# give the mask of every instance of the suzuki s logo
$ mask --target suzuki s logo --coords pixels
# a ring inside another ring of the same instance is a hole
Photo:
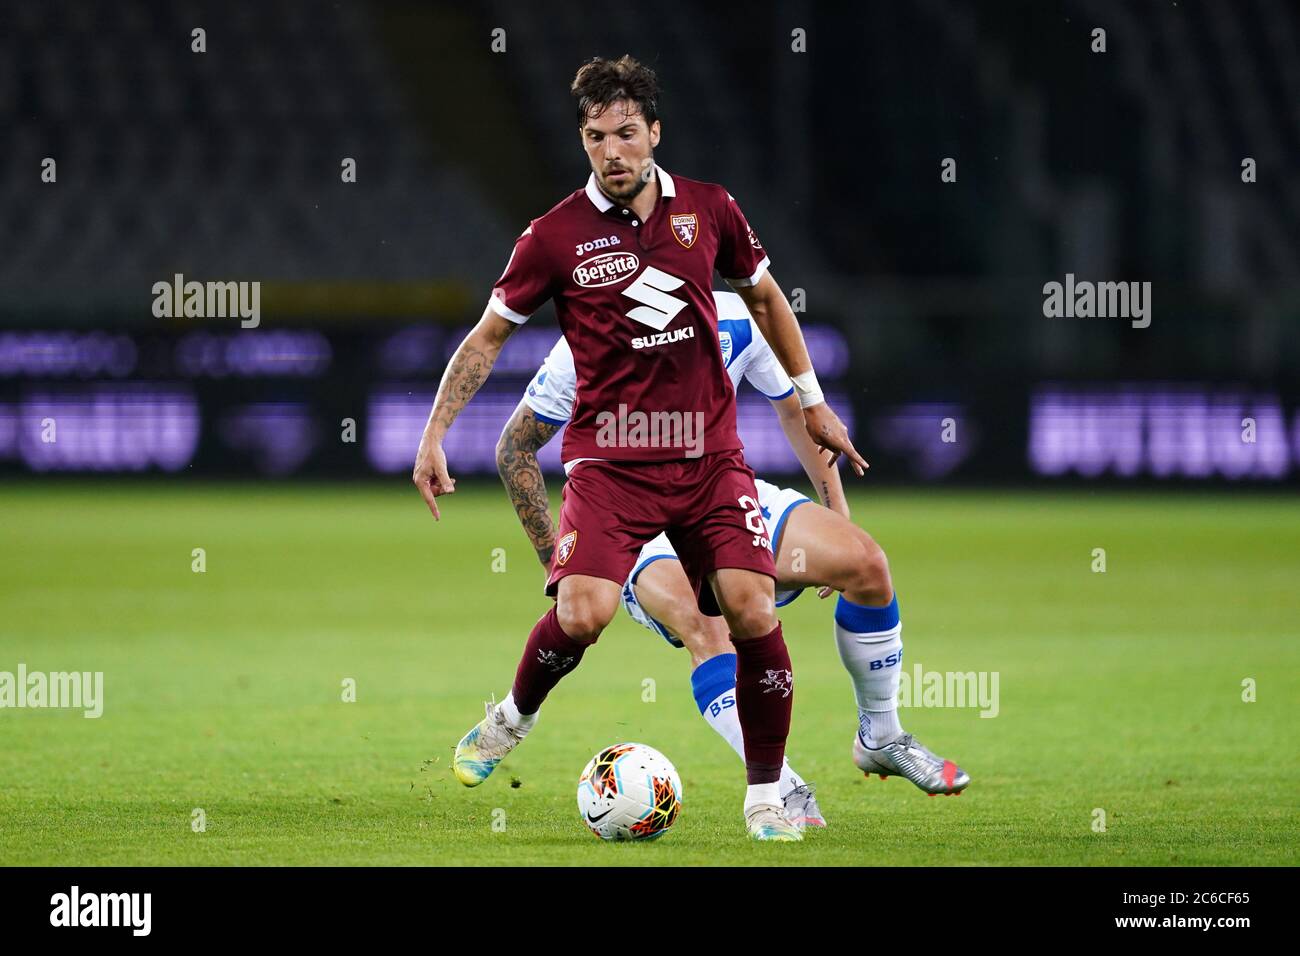
[[[688,305],[687,301],[668,294],[684,285],[686,281],[651,266],[647,266],[645,270],[633,283],[623,290],[621,294],[643,304],[626,313],[627,317],[661,331],[667,327],[682,309]]]
[[[605,253],[588,259],[578,265],[573,272],[573,279],[580,287],[600,287],[616,283],[634,274],[639,269],[639,258],[633,253]]]

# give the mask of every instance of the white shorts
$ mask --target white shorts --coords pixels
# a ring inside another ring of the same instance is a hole
[[[666,534],[661,533],[642,548],[622,590],[622,604],[632,618],[676,647],[683,646],[661,623],[649,615],[637,600],[634,587],[637,578],[646,567],[658,560],[665,559],[677,560],[677,556]],[[756,478],[759,501],[771,548],[776,556],[785,522],[793,507],[811,500],[794,489],[779,487]],[[790,603],[803,592],[801,588],[776,592],[776,606],[782,607]]]

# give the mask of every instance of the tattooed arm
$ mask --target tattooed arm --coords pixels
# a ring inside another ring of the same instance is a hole
[[[497,446],[497,467],[523,527],[544,567],[549,569],[555,545],[555,531],[544,480],[535,454],[563,427],[542,421],[525,402],[521,401],[503,431]]]
[[[444,372],[433,407],[418,449],[412,480],[420,491],[435,519],[441,518],[435,498],[455,491],[455,482],[449,475],[441,441],[456,418],[487,378],[505,342],[519,326],[501,317],[489,306],[478,323],[461,343]]]

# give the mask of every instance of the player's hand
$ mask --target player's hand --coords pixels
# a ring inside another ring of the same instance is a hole
[[[440,495],[454,493],[455,482],[448,473],[445,455],[439,442],[431,439],[426,435],[422,440],[417,454],[412,479],[425,501],[435,520],[440,520],[440,512],[435,499]]]
[[[836,593],[834,588],[828,586],[818,587],[817,594],[820,599],[825,599]]]
[[[862,476],[869,465],[855,449],[850,439],[846,428],[838,417],[825,401],[803,409],[806,429],[816,445],[831,452],[827,467],[833,467],[841,454],[845,455],[858,476]]]

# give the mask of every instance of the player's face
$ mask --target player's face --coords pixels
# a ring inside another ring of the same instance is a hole
[[[653,162],[653,150],[658,145],[660,134],[660,121],[647,125],[639,107],[630,101],[618,100],[611,104],[597,116],[588,116],[580,131],[583,145],[598,183],[603,192],[615,201],[626,204],[638,195],[648,182]]]

